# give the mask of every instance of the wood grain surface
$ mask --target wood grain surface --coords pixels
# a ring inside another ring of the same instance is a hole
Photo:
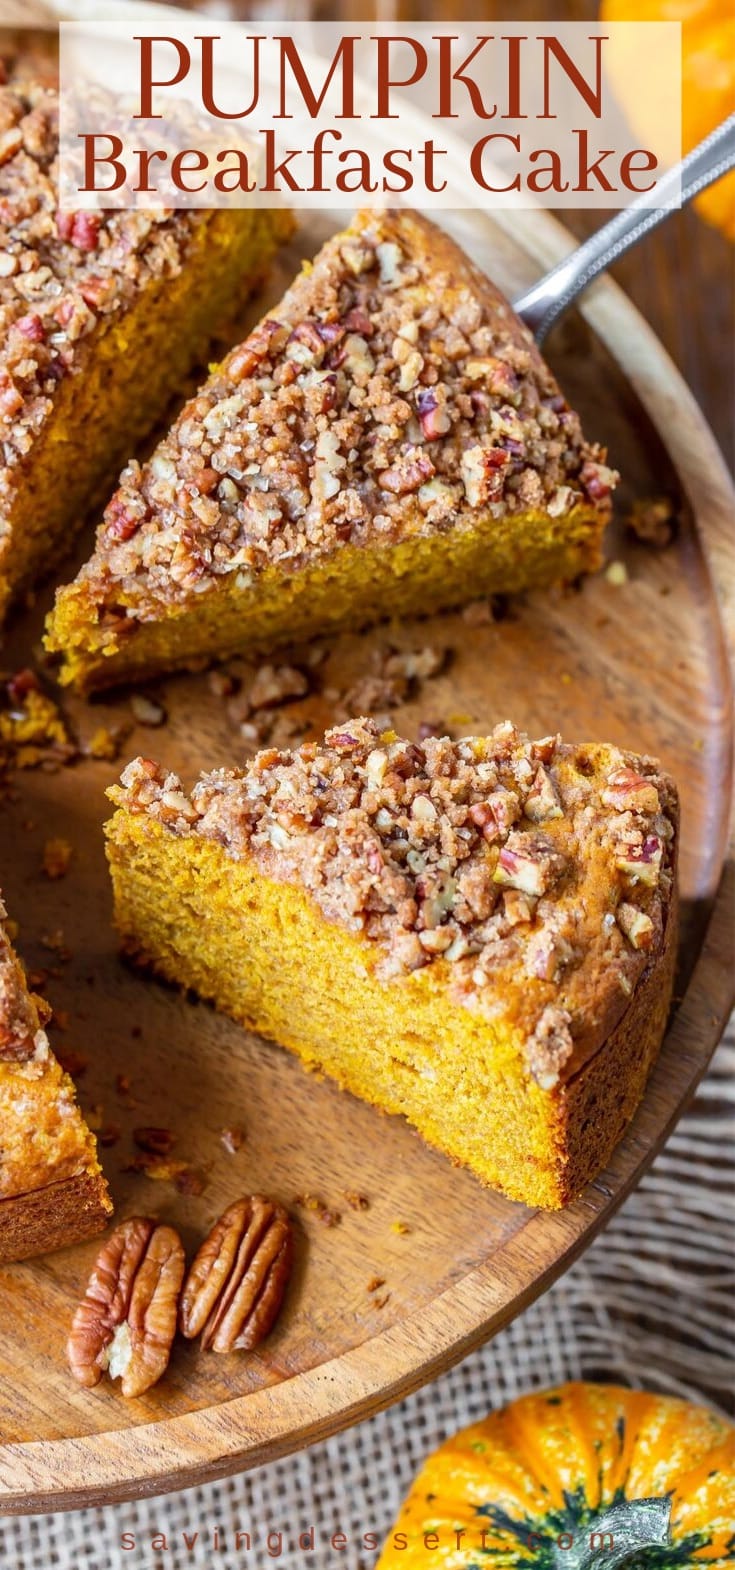
[[[340,639],[331,650],[316,692],[297,710],[316,731],[332,718],[324,687],[344,687],[368,670],[376,651],[430,644],[450,650],[448,667],[396,713],[396,726],[412,735],[421,721],[442,722],[456,734],[485,729],[505,715],[540,735],[559,728],[570,739],[605,739],[657,753],[680,781],[683,800],[682,879],[684,910],[677,1011],[644,1105],[606,1173],[566,1213],[542,1216],[500,1198],[429,1150],[399,1120],[384,1118],[301,1069],[297,1062],[194,1002],[126,970],[116,955],[100,830],[115,764],[87,761],[53,775],[26,773],[2,823],[2,879],[28,963],[53,968],[47,989],[58,1015],[54,1043],[84,1055],[79,1096],[97,1123],[120,1125],[120,1140],[104,1154],[119,1216],[143,1211],[175,1222],[190,1253],[223,1204],[244,1190],[264,1190],[290,1204],[298,1225],[297,1266],[285,1313],[272,1337],[256,1355],[218,1358],[178,1344],[167,1377],[146,1398],[126,1404],[108,1383],[89,1393],[72,1386],[62,1355],[70,1314],[97,1249],[94,1243],[0,1272],[0,1510],[29,1511],[164,1491],[258,1463],[347,1425],[437,1374],[510,1319],[570,1262],[627,1192],[668,1132],[706,1065],[732,1001],[727,891],[720,883],[727,848],[732,715],[724,626],[712,581],[732,586],[732,491],[705,422],[655,338],[613,285],[603,281],[592,290],[583,316],[569,317],[549,343],[549,356],[592,436],[607,440],[624,477],[618,502],[621,519],[634,498],[665,494],[676,502],[680,525],[675,543],[662,553],[633,542],[618,522],[608,552],[626,563],[629,581],[616,588],[602,575],[574,591],[531,597],[503,619],[473,628],[458,614]],[[243,741],[203,675],[162,681],[153,689],[168,714],[160,730],[132,729],[123,754],[153,753],[191,781],[200,768],[239,761]],[[557,224],[541,214],[484,216],[458,212],[446,224],[511,294],[570,243]],[[151,1123],[174,1131],[175,1152],[202,1173],[203,1192],[189,1195],[130,1170],[134,1127]],[[128,696],[110,702],[67,702],[69,718],[83,739],[101,724],[133,722]],[[15,625],[3,660],[11,668],[28,661],[50,596],[45,590],[36,607]],[[70,840],[75,856],[66,879],[49,883],[40,872],[44,841],[53,834]],[[272,296],[327,231],[327,220],[302,232],[272,286]],[[342,1219],[330,1228],[293,1200],[315,1194]],[[246,1140],[234,1156],[222,1148],[220,1130],[241,1123]],[[71,957],[62,963],[46,944],[60,931]],[[352,1210],[348,1191],[366,1195],[368,1209]]]

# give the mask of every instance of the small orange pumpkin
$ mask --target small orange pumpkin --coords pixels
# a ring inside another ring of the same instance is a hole
[[[605,22],[679,21],[682,25],[682,151],[686,153],[735,110],[735,11],[731,0],[601,0],[600,19]],[[735,173],[731,173],[709,188],[696,199],[697,208],[707,220],[735,241]],[[633,105],[628,94],[624,100],[637,129],[645,138],[649,112],[657,112],[642,91]]]
[[[383,1549],[376,1570],[483,1570],[493,1566],[507,1570],[615,1570],[624,1563],[651,1570],[724,1570],[735,1561],[735,1428],[722,1417],[682,1400],[605,1385],[575,1383],[528,1395],[450,1438],[423,1464]]]

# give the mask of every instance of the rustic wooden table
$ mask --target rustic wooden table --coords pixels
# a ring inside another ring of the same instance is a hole
[[[735,251],[730,243],[689,208],[677,213],[610,270],[650,324],[688,382],[731,468],[735,468],[735,308]],[[558,214],[574,233],[583,239],[607,214],[577,211]]]

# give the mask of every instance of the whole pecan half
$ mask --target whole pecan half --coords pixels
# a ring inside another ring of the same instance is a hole
[[[179,1236],[172,1227],[136,1216],[121,1223],[103,1244],[88,1283],[85,1296],[75,1313],[66,1350],[71,1371],[77,1382],[88,1387],[96,1385],[106,1370],[113,1379],[121,1376],[123,1396],[137,1398],[158,1381],[167,1368],[176,1328],[178,1303],[185,1269],[185,1256]]]
[[[201,1334],[201,1346],[223,1354],[236,1349],[251,1350],[270,1332],[281,1306],[292,1264],[292,1230],[289,1216],[282,1206],[261,1195],[245,1197],[231,1205],[215,1224],[195,1258],[184,1285],[179,1312],[179,1327],[188,1340]]]

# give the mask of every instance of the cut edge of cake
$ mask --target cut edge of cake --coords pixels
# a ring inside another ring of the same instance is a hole
[[[92,558],[60,593],[47,625],[47,648],[61,659],[61,680],[88,690],[246,649],[265,651],[282,643],[399,614],[420,614],[487,593],[541,587],[597,570],[615,479],[603,449],[588,442],[531,336],[498,290],[449,236],[415,212],[359,212],[349,228],[332,237],[245,341],[235,347],[183,410],[146,465],[129,464],[105,513]]]
[[[571,747],[552,737],[533,743],[507,724],[488,737],[409,743],[356,719],[294,753],[263,752],[244,769],[203,775],[191,794],[150,760],[136,760],[109,794],[118,807],[106,829],[118,927],[125,952],[169,980],[199,992],[242,1023],[285,1045],[365,1100],[406,1117],[428,1141],[512,1198],[554,1209],[567,1203],[604,1167],[638,1105],[663,1035],[672,993],[677,947],[676,845],[677,799],[673,784],[654,761],[598,744]],[[309,825],[306,804],[312,796],[325,821]],[[386,778],[397,800],[385,805]]]
[[[5,927],[5,909],[0,899],[0,1263],[9,1263],[72,1244],[102,1230],[113,1211],[108,1188],[98,1160],[95,1138],[79,1111],[73,1083],[51,1052],[42,1021],[49,1011],[29,990],[25,975]]]

